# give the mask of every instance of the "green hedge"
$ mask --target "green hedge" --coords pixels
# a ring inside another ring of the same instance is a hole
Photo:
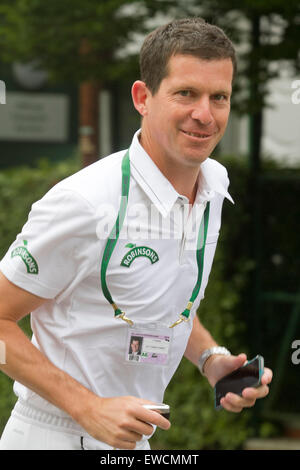
[[[235,207],[225,199],[224,206],[223,225],[212,272],[205,296],[198,313],[203,324],[208,328],[219,343],[225,345],[236,355],[243,351],[247,353],[251,350],[248,336],[247,317],[243,313],[246,292],[253,264],[248,255],[249,211],[247,207],[248,170],[240,160],[229,159],[227,165],[232,182],[230,192],[236,202]],[[166,391],[165,402],[171,405],[172,413],[172,427],[167,433],[158,429],[151,441],[152,448],[173,449],[236,449],[242,447],[244,440],[256,434],[267,436],[275,430],[269,422],[260,422],[258,428],[255,423],[253,410],[244,410],[240,415],[214,410],[212,389],[195,367],[184,358]],[[73,159],[59,164],[51,164],[44,160],[35,168],[22,167],[0,172],[0,256],[2,257],[26,220],[32,203],[43,195],[53,184],[77,170],[79,166],[77,160]],[[12,390],[12,381],[0,372],[0,434],[8,418],[15,400]],[[30,335],[29,317],[20,322],[26,333]]]

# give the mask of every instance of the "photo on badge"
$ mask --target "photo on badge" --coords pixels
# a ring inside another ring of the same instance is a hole
[[[142,336],[138,336],[132,335],[130,339],[130,345],[128,353],[128,360],[133,361],[139,362],[142,350],[143,337]]]
[[[128,328],[127,342],[125,360],[127,363],[142,364],[147,364],[164,366],[168,364],[171,344],[172,334],[171,330],[164,325],[153,323],[145,324],[136,324]]]

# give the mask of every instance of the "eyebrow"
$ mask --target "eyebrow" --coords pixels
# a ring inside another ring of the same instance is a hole
[[[171,92],[179,91],[180,90],[187,90],[199,93],[199,89],[193,86],[186,85],[183,83],[181,84],[175,85],[171,88]],[[232,91],[232,89],[228,90],[221,89],[217,89],[217,90],[210,93],[211,95],[222,94],[227,95],[231,95]]]
[[[219,91],[214,92],[213,95],[217,95],[221,94],[225,95],[230,96],[232,92],[232,90],[228,91],[223,90],[219,90]]]

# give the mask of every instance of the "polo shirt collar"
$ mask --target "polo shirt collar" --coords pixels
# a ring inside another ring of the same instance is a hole
[[[212,193],[216,192],[220,194],[234,204],[234,202],[231,196],[227,190],[227,186],[224,185],[224,176],[221,180],[221,176],[216,166],[217,162],[211,158],[207,158],[201,165],[201,171],[199,177],[201,184],[199,184],[199,187],[202,188],[202,193]]]
[[[130,148],[129,153],[131,165],[131,171],[132,175],[142,188],[149,198],[157,208],[161,214],[165,217],[168,215],[180,195],[166,177],[162,173],[141,145],[138,136],[141,133],[139,129],[134,136]]]
[[[178,193],[170,182],[162,173],[141,145],[138,137],[141,131],[140,128],[134,135],[129,151],[131,166],[131,171],[132,175],[159,211],[165,217],[168,215],[178,198],[185,200],[188,199]],[[213,198],[216,192],[227,198],[233,203],[233,201],[218,173],[215,169],[214,161],[208,158],[201,166],[201,171],[199,177],[201,180],[195,202],[200,202],[209,200]]]

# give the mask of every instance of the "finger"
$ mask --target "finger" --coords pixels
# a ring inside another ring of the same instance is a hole
[[[249,408],[254,406],[256,399],[255,395],[248,398],[242,397],[238,395],[232,393],[228,393],[225,398],[226,399],[226,403],[233,408],[240,410],[244,408]]]
[[[242,407],[235,404],[231,398],[226,396],[221,399],[220,403],[224,409],[231,412],[238,413],[242,411]]]
[[[137,411],[137,418],[145,423],[152,424],[164,430],[168,430],[169,429],[171,425],[170,421],[166,419],[163,415],[155,411],[151,410],[147,410],[146,408],[140,407]]]
[[[116,439],[111,442],[108,444],[112,446],[114,450],[118,449],[125,450],[134,450],[136,447],[136,442],[129,441],[123,440],[118,440]]]
[[[242,396],[247,399],[254,400],[266,397],[268,395],[269,391],[269,387],[266,385],[261,385],[260,387],[256,388],[245,388],[242,393]]]
[[[143,436],[141,434],[133,432],[128,430],[118,429],[111,438],[110,440],[107,440],[107,443],[113,447],[115,449],[120,449],[131,450],[135,449],[136,445],[137,442],[142,440]]]
[[[244,353],[239,353],[241,354],[237,354],[239,355],[237,356],[242,364],[242,365],[247,362],[247,355]]]
[[[224,398],[224,403],[226,407],[229,411],[235,411],[237,412],[244,408],[249,408],[254,406],[257,399],[266,397],[269,392],[269,388],[266,386],[262,386],[257,389],[253,388],[244,389],[241,396],[232,393],[228,393]]]
[[[119,419],[118,428],[116,431],[116,436],[121,439],[136,440],[140,440],[143,435],[149,435],[153,433],[153,426],[146,422],[140,421],[137,415],[137,409],[132,416],[130,415],[126,415]]]
[[[230,356],[230,360],[229,362],[227,357],[227,365],[231,372],[243,366],[247,361],[247,357],[245,353],[241,353],[237,356]]]
[[[132,431],[142,435],[150,435],[153,433],[154,429],[152,425],[146,422],[136,419],[135,422],[130,425],[128,429],[129,429]]]
[[[142,440],[143,436],[143,434],[138,433],[128,429],[126,430],[121,430],[117,433],[115,437],[120,441],[124,441],[133,442],[135,443]]]
[[[265,368],[264,371],[261,381],[262,384],[265,385],[269,384],[272,381],[273,377],[273,372],[269,368]]]

